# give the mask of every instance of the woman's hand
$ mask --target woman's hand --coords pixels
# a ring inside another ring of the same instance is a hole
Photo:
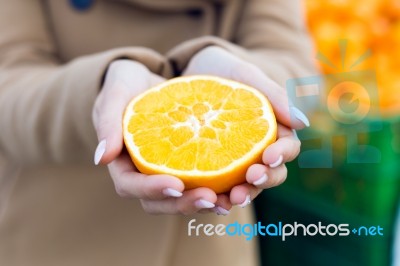
[[[118,60],[111,64],[107,72],[103,88],[96,101],[93,112],[93,120],[99,140],[95,155],[95,163],[107,164],[118,194],[123,197],[140,199],[144,210],[149,213],[184,214],[213,211],[224,215],[228,214],[232,204],[244,207],[264,189],[281,184],[286,178],[287,171],[284,163],[293,160],[299,153],[300,143],[290,128],[300,129],[309,124],[308,120],[297,108],[290,106],[285,90],[272,81],[258,68],[234,56],[222,49],[215,47],[209,47],[198,53],[191,61],[184,74],[206,74],[215,75],[243,82],[260,90],[268,97],[272,104],[278,121],[278,140],[264,151],[263,158],[264,164],[256,164],[249,167],[246,175],[247,183],[236,186],[231,190],[230,195],[224,194],[217,195],[211,190],[207,188],[198,188],[184,192],[184,184],[176,177],[165,175],[146,175],[138,172],[128,155],[123,149],[122,118],[125,107],[132,98],[149,88],[165,80],[152,73],[144,66],[139,63],[128,60]],[[289,111],[296,118],[292,120]]]
[[[117,60],[110,65],[106,75],[104,85],[96,100],[93,111],[93,121],[99,140],[99,144],[95,153],[95,164],[107,164],[117,192],[121,197],[140,199],[144,210],[149,213],[182,214],[191,214],[203,209],[210,209],[217,210],[216,206],[221,206],[225,209],[230,209],[231,205],[228,196],[224,195],[219,197],[211,190],[207,188],[199,188],[184,192],[184,183],[176,177],[165,175],[146,175],[138,172],[124,148],[122,128],[122,121],[124,109],[132,98],[151,87],[163,81],[163,78],[152,73],[142,64],[129,60]]]
[[[193,57],[183,75],[188,75],[205,74],[218,76],[238,81],[256,88],[265,94],[270,101],[274,110],[278,124],[278,136],[277,141],[264,150],[262,159],[264,164],[254,164],[248,168],[246,176],[247,183],[236,186],[232,189],[229,196],[231,204],[238,205],[243,207],[247,205],[264,189],[273,187],[279,185],[285,181],[287,174],[287,170],[284,163],[295,159],[299,153],[300,149],[300,142],[292,129],[300,129],[310,125],[306,116],[298,109],[291,105],[285,90],[274,82],[257,67],[233,55],[227,51],[221,48],[212,46],[204,49],[198,53]],[[225,197],[225,195],[218,195],[218,197]]]

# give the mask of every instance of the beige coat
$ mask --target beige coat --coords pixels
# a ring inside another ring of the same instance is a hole
[[[243,224],[253,222],[251,208],[235,208],[227,218],[213,215],[179,216],[153,216],[143,213],[139,202],[120,199],[116,194],[106,168],[93,166],[92,159],[97,140],[91,120],[91,111],[105,71],[109,63],[116,58],[130,58],[141,62],[154,72],[168,78],[182,71],[196,52],[209,45],[218,45],[259,66],[263,71],[282,85],[288,77],[308,75],[312,67],[309,59],[311,52],[304,26],[300,1],[290,0],[97,0],[87,11],[77,11],[65,0],[0,0],[0,151],[1,155],[0,164],[0,265],[8,266],[89,265],[257,265],[256,240],[245,241],[243,237],[188,237],[187,222],[194,217],[200,223],[227,224],[236,220]]]

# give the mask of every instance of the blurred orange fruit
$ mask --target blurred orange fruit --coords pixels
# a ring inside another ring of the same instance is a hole
[[[261,161],[262,154],[265,148],[276,140],[277,126],[271,105],[265,96],[257,90],[246,85],[234,81],[211,76],[190,76],[175,78],[160,84],[146,91],[132,100],[127,107],[123,119],[123,129],[125,145],[135,165],[144,174],[170,174],[179,178],[185,183],[185,189],[190,189],[198,187],[207,187],[218,193],[229,191],[232,187],[245,181],[245,173],[250,165]]]
[[[400,110],[400,99],[398,91],[399,86],[400,66],[398,58],[400,54],[397,48],[400,44],[400,0],[329,0],[325,1],[315,0],[305,0],[305,4],[309,29],[315,41],[318,50],[330,61],[334,68],[320,62],[321,68],[326,74],[371,69],[376,71],[379,93],[379,103],[381,112],[385,115],[392,115],[397,113],[393,110]],[[348,40],[346,54],[340,54],[339,40]],[[373,55],[362,62],[358,60],[368,49]]]

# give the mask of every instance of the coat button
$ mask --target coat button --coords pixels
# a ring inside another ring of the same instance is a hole
[[[203,11],[200,9],[189,9],[188,11],[187,9],[187,14],[192,17],[196,19],[201,17],[203,15]]]
[[[79,11],[85,11],[87,10],[93,5],[94,1],[95,0],[69,0],[70,5],[74,8]]]

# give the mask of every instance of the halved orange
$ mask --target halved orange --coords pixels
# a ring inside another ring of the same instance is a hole
[[[147,174],[158,174],[162,173],[176,176],[184,182],[186,190],[198,187],[207,187],[218,193],[229,191],[232,187],[245,181],[245,172],[250,165],[261,161],[262,154],[265,148],[276,140],[277,123],[272,108],[267,98],[259,91],[246,85],[234,81],[212,76],[188,76],[171,79],[148,90],[131,100],[126,109],[123,120],[123,129],[125,145],[134,163],[140,172]]]

